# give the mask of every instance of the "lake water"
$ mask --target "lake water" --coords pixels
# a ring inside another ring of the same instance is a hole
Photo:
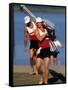
[[[14,11],[14,36],[15,40],[14,51],[14,64],[19,65],[26,64],[30,64],[29,60],[30,62],[29,57],[29,40],[28,43],[27,48],[28,50],[25,54],[24,51],[24,43],[23,39],[24,37],[24,33],[23,35],[25,25],[24,22],[24,18],[27,14],[23,12],[18,11]],[[40,11],[39,12],[35,11],[33,12],[35,16],[39,16],[45,19],[47,19],[54,23],[55,25],[55,29],[57,38],[61,41],[61,43],[65,46],[65,14],[64,12],[58,12],[57,8],[55,11],[56,12],[50,12],[52,11],[48,12],[45,11],[44,13],[40,8]],[[58,64],[65,64],[65,48],[64,46],[64,48],[60,49],[59,50],[60,53],[59,54],[57,60]],[[56,11],[57,9],[57,13]]]

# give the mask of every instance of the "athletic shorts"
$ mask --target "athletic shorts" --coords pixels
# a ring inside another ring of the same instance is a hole
[[[52,56],[56,58],[59,52],[54,51],[50,51],[50,56]]]
[[[31,48],[38,49],[39,48],[38,43],[36,40],[31,40],[30,43],[30,50]]]
[[[37,57],[41,58],[42,59],[47,58],[45,57],[50,57],[50,48],[43,48],[45,49],[41,49],[40,52]]]

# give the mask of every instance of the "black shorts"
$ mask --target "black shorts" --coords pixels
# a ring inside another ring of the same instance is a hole
[[[50,51],[50,56],[52,56],[56,58],[59,52],[54,51]]]
[[[38,49],[39,48],[38,43],[36,40],[30,40],[30,50],[31,48]]]
[[[39,57],[43,59],[47,57],[50,57],[50,48],[44,48],[46,49],[41,49],[41,50],[37,57]]]

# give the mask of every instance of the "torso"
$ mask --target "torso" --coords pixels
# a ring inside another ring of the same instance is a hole
[[[42,31],[39,29],[38,28],[40,36],[47,34],[47,32],[45,28],[44,31]]]
[[[47,39],[43,40],[42,42],[39,42],[39,47],[44,48],[50,48],[49,40],[45,40]]]
[[[39,47],[44,48],[50,48],[49,39],[46,38],[40,42],[39,43]],[[47,32],[45,28],[44,30],[46,31],[42,32],[39,28],[39,32],[40,36],[47,34]]]
[[[34,22],[32,22],[33,26],[33,28],[26,27],[27,31],[28,31],[30,40],[37,40],[36,36],[35,36],[34,32],[37,28],[37,27]]]

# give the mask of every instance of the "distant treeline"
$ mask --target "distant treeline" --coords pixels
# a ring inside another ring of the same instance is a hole
[[[30,10],[34,12],[41,12],[39,11],[43,12],[47,12],[60,13],[65,13],[65,8],[66,10],[65,6],[53,6],[41,5],[35,5],[29,4],[31,5],[26,4],[26,7]],[[14,10],[17,11],[23,11],[23,9],[20,5],[22,4],[14,4]]]

